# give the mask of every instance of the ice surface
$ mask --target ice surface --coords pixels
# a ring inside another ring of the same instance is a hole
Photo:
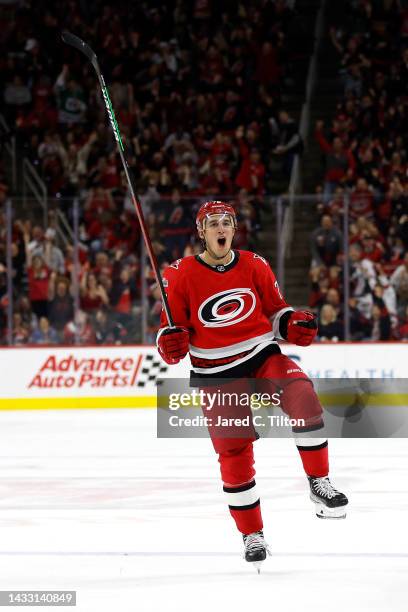
[[[325,521],[315,518],[297,452],[291,440],[263,439],[256,443],[257,479],[261,494],[266,537],[274,554],[264,563],[260,577],[242,558],[242,543],[225,506],[216,458],[209,440],[157,440],[154,410],[76,410],[70,411],[21,411],[0,413],[0,589],[77,590],[77,610],[84,612],[202,612],[231,610],[235,612],[320,610],[339,611],[406,611],[408,587],[408,478],[408,449],[406,440],[331,440],[331,473],[334,484],[349,495],[351,503],[347,520]]]

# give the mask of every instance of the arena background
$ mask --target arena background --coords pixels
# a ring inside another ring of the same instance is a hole
[[[84,612],[92,610],[208,610],[208,606],[244,610],[266,604],[287,611],[330,605],[331,610],[405,611],[407,560],[407,458],[405,439],[330,440],[337,484],[351,498],[349,516],[342,522],[317,521],[289,440],[261,440],[256,448],[259,486],[273,555],[259,577],[249,571],[240,555],[240,543],[227,517],[216,475],[217,465],[208,440],[163,440],[156,436],[156,380],[163,376],[188,376],[187,360],[169,370],[153,347],[162,307],[96,76],[85,57],[61,41],[64,28],[83,38],[96,51],[109,90],[131,170],[161,271],[173,260],[200,250],[193,219],[202,201],[217,198],[233,202],[239,217],[235,248],[254,250],[269,260],[288,303],[317,313],[320,332],[314,345],[305,349],[282,343],[282,349],[315,378],[406,378],[408,327],[408,3],[404,0],[149,0],[68,0],[0,0],[0,524],[0,590],[77,589],[77,607]]]

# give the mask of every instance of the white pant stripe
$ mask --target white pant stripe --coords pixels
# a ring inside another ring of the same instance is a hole
[[[248,490],[234,493],[224,492],[229,506],[244,506],[249,505],[255,503],[259,499],[259,495],[257,491],[257,485]]]

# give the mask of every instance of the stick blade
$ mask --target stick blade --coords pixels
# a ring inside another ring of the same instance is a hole
[[[94,66],[97,66],[97,57],[95,53],[90,46],[77,36],[65,30],[62,32],[61,37],[64,43],[72,46],[83,53]]]

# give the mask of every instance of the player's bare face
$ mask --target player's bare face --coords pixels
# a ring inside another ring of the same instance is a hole
[[[206,219],[203,232],[203,237],[206,243],[206,259],[207,263],[212,264],[229,263],[231,247],[235,231],[233,220],[231,216],[227,215],[213,215]]]

